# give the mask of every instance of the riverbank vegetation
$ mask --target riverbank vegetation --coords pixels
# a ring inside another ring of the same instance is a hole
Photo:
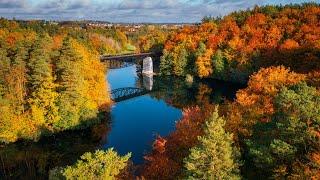
[[[159,137],[154,141],[153,151],[146,156],[141,175],[147,179],[218,179],[224,177],[228,179],[318,179],[320,172],[320,127],[320,83],[320,59],[319,55],[320,49],[320,6],[315,4],[255,7],[251,10],[236,12],[222,18],[206,18],[198,27],[187,27],[178,32],[171,34],[165,44],[163,56],[161,60],[161,75],[192,76],[201,78],[212,78],[243,83],[247,83],[247,87],[238,91],[234,101],[225,101],[218,106],[202,99],[202,103],[184,110],[183,117],[176,125],[176,130],[166,137]]]
[[[108,117],[100,123],[95,124],[85,129],[80,129],[69,131],[65,131],[57,133],[51,136],[45,136],[39,139],[39,141],[31,143],[27,143],[23,141],[8,144],[0,147],[0,158],[2,163],[0,166],[0,175],[1,179],[21,179],[21,177],[25,177],[27,179],[48,179],[49,170],[55,169],[57,167],[65,167],[76,163],[85,152],[95,152],[110,132],[111,126],[109,121],[110,117]]]
[[[99,61],[99,49],[91,39],[81,38],[81,34],[74,32],[73,29],[66,29],[58,28],[57,32],[44,29],[40,26],[24,25],[18,23],[18,22],[1,19],[0,24],[0,114],[0,139],[1,143],[7,143],[14,142],[20,139],[33,140],[37,140],[44,134],[50,134],[70,129],[84,127],[97,121],[99,112],[107,111],[111,102],[109,94],[107,94],[107,85],[105,79],[105,68]]]

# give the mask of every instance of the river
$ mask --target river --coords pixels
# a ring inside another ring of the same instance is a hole
[[[123,155],[132,151],[132,160],[134,164],[139,164],[143,163],[143,156],[152,150],[152,143],[158,135],[165,136],[175,130],[175,122],[181,118],[183,108],[199,105],[203,103],[220,103],[227,99],[234,99],[235,93],[242,86],[229,83],[211,80],[203,81],[196,80],[192,83],[186,83],[183,79],[171,77],[161,78],[156,76],[152,78],[143,77],[136,72],[137,68],[133,65],[128,67],[109,70],[106,79],[112,89],[127,87],[144,87],[151,90],[148,94],[116,103],[112,106],[110,117],[105,117],[106,120],[85,130],[81,130],[61,133],[50,137],[43,137],[38,143],[20,142],[1,147],[0,152],[0,179],[46,179],[50,169],[59,166],[64,166],[72,164],[85,152],[93,152],[97,149],[106,149],[112,147],[118,152]]]
[[[141,96],[121,102],[116,103],[112,108],[111,115],[112,122],[111,125],[111,130],[107,138],[107,142],[104,146],[104,148],[114,147],[121,155],[132,151],[132,161],[137,164],[143,162],[143,155],[151,150],[153,140],[158,135],[164,136],[174,129],[175,123],[182,115],[182,113],[180,109],[170,106],[163,100],[159,100],[151,97],[150,94]],[[130,66],[122,69],[110,70],[107,77],[111,89],[114,89],[126,87],[135,87],[139,86],[139,78],[137,75],[135,66]]]

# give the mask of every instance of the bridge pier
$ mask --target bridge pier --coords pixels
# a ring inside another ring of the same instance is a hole
[[[147,57],[143,59],[142,68],[142,74],[146,75],[150,75],[153,74],[153,61],[151,57]]]

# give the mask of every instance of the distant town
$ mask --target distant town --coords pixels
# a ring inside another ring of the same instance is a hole
[[[154,27],[170,30],[180,29],[186,26],[193,26],[197,24],[191,23],[115,23],[103,21],[92,21],[88,20],[78,21],[57,21],[37,20],[17,20],[17,21],[25,23],[36,22],[41,24],[50,25],[59,25],[63,27],[74,27],[83,28],[83,29],[91,27],[108,28],[120,28],[125,30],[128,32],[135,32],[139,30],[139,29],[143,27],[149,27],[147,28],[151,29]]]

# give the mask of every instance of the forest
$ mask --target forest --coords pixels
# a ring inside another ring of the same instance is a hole
[[[113,149],[84,153],[74,165],[50,169],[49,179],[180,179],[319,179],[320,173],[320,5],[315,3],[306,3],[297,5],[273,6],[269,5],[231,13],[223,17],[205,17],[200,24],[184,27],[178,30],[168,31],[146,28],[138,34],[126,34],[118,29],[88,29],[64,28],[54,25],[46,26],[30,23],[26,24],[4,19],[0,21],[0,143],[16,142],[21,139],[37,141],[41,136],[72,129],[84,128],[102,119],[101,112],[108,112],[112,103],[105,78],[106,67],[99,62],[99,55],[132,52],[162,51],[160,62],[160,77],[176,76],[181,78],[181,86],[194,79],[202,81],[210,79],[239,83],[245,87],[237,91],[235,99],[216,100],[220,103],[212,103],[204,96],[210,92],[205,83],[201,84],[197,95],[189,96],[179,96],[181,92],[175,92],[175,87],[168,88],[174,95],[165,97],[167,101],[175,106],[184,107],[183,116],[175,125],[175,130],[165,137],[158,136],[153,143],[153,150],[144,156],[145,162],[137,167],[130,162],[131,153],[120,155]],[[155,98],[166,96],[160,93],[151,95]],[[184,104],[178,104],[175,99],[185,99]]]
[[[43,135],[49,135],[53,133],[71,129],[81,128],[99,120],[98,115],[99,112],[107,111],[111,102],[106,90],[107,85],[104,79],[105,69],[103,65],[97,59],[98,55],[97,50],[78,40],[69,33],[65,32],[57,33],[45,32],[28,27],[24,27],[17,22],[1,19],[0,39],[0,77],[0,115],[0,142],[5,143],[14,142],[21,139],[30,140],[37,140]]]
[[[188,74],[202,78],[213,78],[230,81],[246,83],[253,72],[257,72],[261,68],[282,65],[287,67],[294,71],[301,73],[311,73],[320,68],[319,59],[319,5],[315,4],[305,4],[303,5],[297,5],[256,7],[251,10],[235,12],[222,18],[204,18],[202,23],[198,26],[194,27],[186,27],[181,30],[170,35],[164,46],[164,53],[161,63],[161,73],[165,75],[170,75],[185,76]]]
[[[191,76],[204,79],[211,78],[247,84],[246,88],[239,90],[234,101],[226,101],[220,105],[210,104],[205,99],[201,99],[201,104],[185,109],[181,120],[177,122],[175,131],[166,137],[159,137],[154,143],[154,151],[145,157],[146,161],[142,169],[142,176],[148,179],[296,179],[318,179],[320,175],[320,50],[320,5],[311,3],[299,5],[273,6],[256,7],[251,10],[241,11],[232,13],[222,18],[205,17],[200,25],[196,27],[186,27],[169,35],[165,43],[160,67],[162,76],[173,75],[185,77]]]

